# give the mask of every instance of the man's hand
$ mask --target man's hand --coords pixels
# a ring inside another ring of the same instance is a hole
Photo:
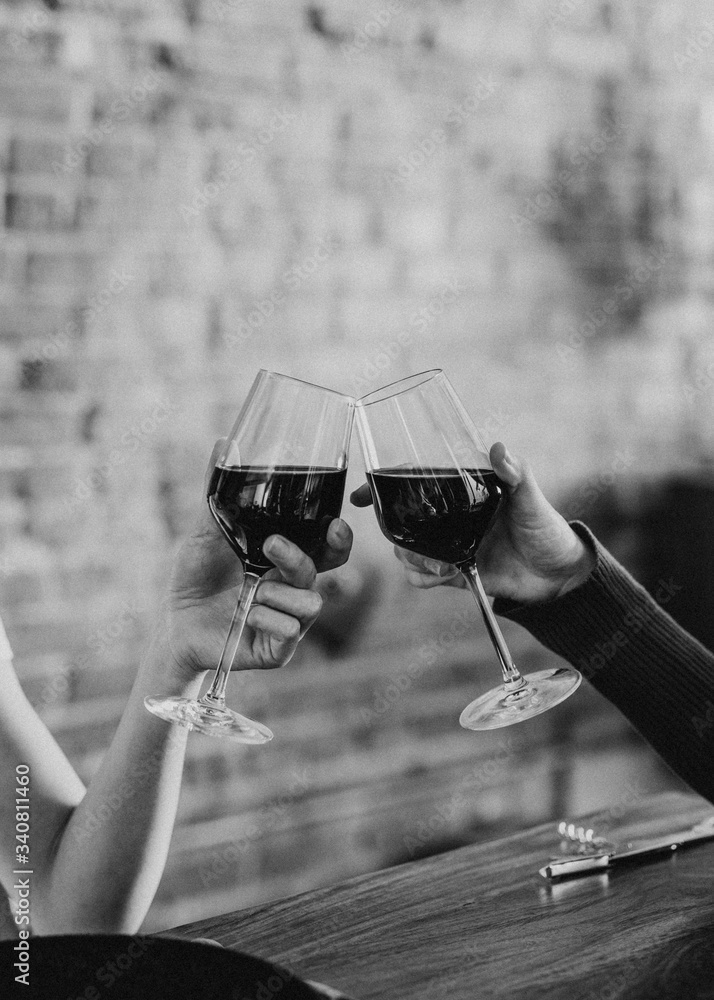
[[[493,523],[478,550],[477,563],[485,590],[492,596],[527,603],[551,600],[584,582],[595,564],[595,555],[546,500],[526,463],[510,455],[502,443],[498,442],[491,447],[490,458],[495,472],[506,488],[506,496]],[[395,547],[396,556],[404,564],[408,581],[417,587],[426,588],[446,584],[463,587],[463,577],[456,567]],[[365,484],[351,495],[354,506],[368,506],[371,502],[369,487]]]
[[[229,628],[243,574],[241,562],[226,542],[204,501],[193,531],[180,548],[163,605],[158,638],[167,643],[177,669],[185,675],[217,666]],[[276,567],[265,574],[257,590],[233,669],[268,669],[282,666],[290,660],[300,640],[318,616],[322,602],[315,588],[316,573],[338,567],[347,561],[352,545],[352,532],[344,521],[335,518],[329,526],[326,549],[318,566],[294,544],[275,534],[266,540],[264,550]],[[214,447],[204,485],[204,495],[222,444],[219,440]]]

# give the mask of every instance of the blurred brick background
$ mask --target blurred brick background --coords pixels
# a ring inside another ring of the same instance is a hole
[[[0,251],[0,602],[24,686],[85,780],[97,766],[122,710],[167,565],[201,498],[201,478],[214,438],[227,431],[258,367],[273,368],[357,394],[426,367],[443,366],[490,440],[500,437],[531,460],[548,495],[570,513],[600,524],[615,550],[646,576],[634,510],[668,481],[703,484],[706,524],[714,440],[714,352],[711,335],[714,285],[714,22],[706,2],[376,0],[368,6],[349,0],[185,0],[0,3],[0,176],[3,230]],[[192,737],[171,858],[147,927],[163,927],[271,898],[571,811],[622,804],[675,781],[613,709],[586,688],[556,711],[517,729],[477,736],[458,729],[459,710],[498,673],[481,624],[464,594],[408,591],[369,510],[348,514],[357,536],[354,561],[330,583],[325,620],[285,672],[235,679],[230,698],[275,728],[276,741],[257,750]],[[507,629],[517,661],[530,668],[551,660],[522,630]],[[683,606],[698,596],[687,566],[678,569]],[[349,486],[360,481],[356,449]]]

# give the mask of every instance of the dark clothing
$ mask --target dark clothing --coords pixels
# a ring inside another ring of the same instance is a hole
[[[596,552],[597,564],[585,583],[553,601],[526,605],[497,599],[493,610],[527,628],[541,643],[574,665],[592,685],[615,705],[678,775],[699,793],[714,803],[714,655],[684,630],[662,608],[679,588],[673,581],[663,581],[651,597],[580,522],[570,525]]]

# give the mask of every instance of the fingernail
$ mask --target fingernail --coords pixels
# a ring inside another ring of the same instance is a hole
[[[347,541],[349,534],[349,530],[347,524],[341,520],[336,520],[334,523],[333,531],[339,540],[343,542]]]
[[[285,540],[278,536],[273,536],[268,542],[266,546],[268,555],[283,557],[287,555],[288,551],[288,546]]]

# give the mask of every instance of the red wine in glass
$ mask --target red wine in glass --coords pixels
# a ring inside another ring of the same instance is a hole
[[[396,545],[459,568],[478,605],[502,669],[503,684],[472,701],[461,713],[460,722],[464,728],[480,730],[505,726],[528,719],[558,704],[575,691],[582,679],[577,671],[559,666],[523,675],[516,668],[481,583],[476,563],[477,550],[497,514],[505,492],[491,466],[485,444],[444,373],[439,369],[415,375],[372,392],[357,401],[357,424],[375,511],[382,532]]]
[[[210,510],[228,543],[242,563],[244,572],[228,634],[211,685],[200,699],[165,696],[146,697],[145,707],[159,717],[209,735],[257,744],[273,738],[269,728],[228,708],[225,701],[227,679],[237,653],[259,580],[273,565],[262,549],[268,537],[277,533],[292,541],[316,561],[321,555],[331,521],[339,515],[343,496],[355,402],[351,397],[277,373],[260,370],[229,437],[225,441],[211,477],[207,498]]]
[[[367,474],[380,527],[385,536],[396,545],[428,557],[458,566],[473,561],[477,550],[501,503],[503,487],[492,469],[420,469],[399,467],[390,469],[377,469]]]
[[[332,520],[340,515],[346,478],[346,469],[281,467],[269,468],[216,466],[209,485],[207,499],[212,513],[229,543],[249,572],[262,575],[274,565],[263,551],[264,543],[270,535],[279,534],[293,542],[315,561],[319,559],[326,543],[327,531]]]

